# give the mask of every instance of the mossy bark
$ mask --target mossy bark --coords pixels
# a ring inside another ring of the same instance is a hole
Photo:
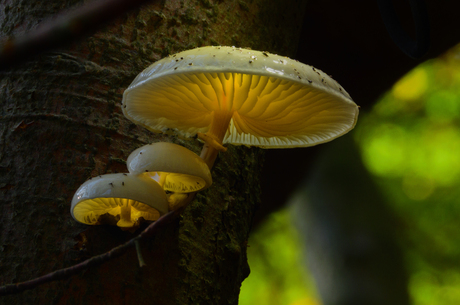
[[[69,211],[71,198],[80,184],[90,177],[111,172],[126,172],[125,159],[132,150],[149,142],[166,141],[178,143],[198,153],[202,146],[197,140],[187,141],[171,136],[153,134],[123,118],[120,106],[123,91],[140,71],[153,62],[171,53],[198,46],[216,44],[248,47],[293,56],[296,50],[304,2],[291,0],[283,1],[264,0],[236,1],[185,0],[181,1],[160,1],[128,13],[92,36],[75,43],[67,49],[42,54],[30,62],[1,73],[0,84],[0,285],[24,281],[80,262],[92,256],[103,253],[131,238],[133,234],[114,227],[81,225],[72,219]],[[19,294],[0,298],[0,304],[237,304],[241,282],[250,274],[246,258],[246,244],[253,215],[259,201],[259,179],[263,156],[258,148],[230,147],[226,153],[220,155],[213,170],[214,186],[197,196],[182,216],[150,240],[142,242],[141,247],[147,266],[140,270],[134,248],[119,258],[65,280],[51,283]],[[1,30],[4,35],[20,35],[61,10],[83,4],[79,1],[6,1],[0,3]]]

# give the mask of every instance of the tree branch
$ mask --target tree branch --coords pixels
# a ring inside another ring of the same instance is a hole
[[[150,225],[142,232],[138,236],[119,246],[114,248],[108,252],[91,258],[74,266],[58,270],[40,277],[25,282],[5,285],[0,287],[0,296],[19,293],[36,287],[49,282],[66,279],[81,271],[82,271],[90,267],[96,266],[106,262],[123,254],[139,240],[150,237],[154,234],[161,228],[173,221],[180,213],[182,209],[178,210],[172,211],[164,215]]]
[[[65,46],[86,35],[93,33],[108,22],[125,13],[144,4],[149,1],[152,2],[160,0],[98,0],[59,17],[55,20],[43,24],[39,28],[20,37],[11,37],[5,40],[0,47],[0,71],[8,68],[25,61],[45,51]]]

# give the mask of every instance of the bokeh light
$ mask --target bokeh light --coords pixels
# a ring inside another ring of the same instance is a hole
[[[360,147],[365,164],[381,188],[390,207],[404,224],[405,229],[399,236],[405,255],[406,266],[409,273],[409,290],[413,305],[435,305],[460,304],[460,184],[460,44],[440,58],[428,61],[415,68],[394,85],[375,106],[370,113],[362,114],[354,133],[356,141]],[[302,266],[301,247],[296,232],[291,225],[288,211],[284,210],[270,216],[264,225],[251,235],[248,252],[251,275],[243,283],[240,299],[240,305],[258,304],[271,305],[321,305],[310,276]]]
[[[302,256],[302,247],[297,233],[291,223],[290,213],[288,209],[284,209],[269,216],[261,227],[249,237],[248,259],[251,270],[250,276],[243,282],[240,295],[239,304],[244,305],[262,304],[267,305],[319,305],[321,304],[317,297],[313,283],[304,266],[304,260]]]
[[[361,149],[364,162],[381,187],[391,207],[405,224],[406,230],[401,235],[401,243],[406,254],[406,263],[410,276],[409,289],[414,305],[460,304],[460,221],[460,135],[460,46],[457,46],[442,57],[425,62],[403,77],[375,106],[371,113],[362,115],[355,133],[355,138]]]

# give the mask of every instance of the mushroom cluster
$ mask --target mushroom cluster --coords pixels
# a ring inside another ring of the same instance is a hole
[[[220,151],[226,151],[224,144],[255,146],[266,148],[287,148],[312,146],[330,141],[350,131],[356,125],[359,109],[349,95],[338,83],[325,73],[313,67],[288,58],[270,53],[232,47],[211,46],[188,50],[157,61],[138,75],[123,94],[122,109],[125,116],[131,121],[157,133],[174,133],[183,138],[198,137],[204,144],[200,157],[183,147],[169,143],[158,143],[144,146],[132,152],[127,161],[129,174],[104,175],[86,182],[79,188],[72,201],[71,212],[74,219],[87,224],[97,224],[109,220],[121,227],[134,227],[141,219],[153,221],[169,209],[175,209],[189,202],[195,192],[206,189],[212,182],[210,171]]]
[[[201,158],[189,150],[179,145],[163,142],[159,142],[140,147],[131,153],[127,161],[128,173],[107,174],[92,178],[81,185],[74,195],[71,205],[71,214],[74,219],[82,223],[90,225],[103,224],[115,224],[120,227],[129,229],[137,226],[143,221],[155,221],[162,215],[178,207],[191,193],[206,189],[212,184],[212,178],[208,167]]]

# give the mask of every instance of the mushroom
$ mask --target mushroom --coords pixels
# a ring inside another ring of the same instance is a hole
[[[330,141],[348,132],[355,126],[359,110],[347,92],[335,81],[323,72],[313,67],[285,57],[264,52],[232,47],[202,47],[175,54],[156,62],[139,74],[125,91],[123,97],[123,113],[128,119],[154,132],[167,132],[173,129],[179,136],[188,137],[197,136],[205,142],[201,156],[211,169],[219,151],[226,151],[222,144],[257,146],[265,148],[283,148],[312,146]]]
[[[145,177],[119,173],[117,174],[108,174],[92,178],[81,185],[74,195],[71,205],[71,214],[74,219],[84,224],[93,225],[104,223],[104,218],[108,223],[111,220],[118,220],[116,225],[123,228],[131,228],[137,226],[141,218],[148,221],[153,221],[158,219],[162,215],[168,212],[168,204],[165,192],[154,180]]]
[[[158,142],[143,146],[133,151],[129,156],[127,160],[127,166],[130,173],[134,175],[143,175],[154,179],[166,191],[170,210],[178,209],[183,201],[188,198],[187,194],[203,190],[209,187],[212,183],[212,177],[208,166],[199,156],[186,148],[176,144],[165,142]]]
[[[164,142],[158,142],[143,146],[133,151],[129,156],[127,160],[127,166],[130,173],[134,175],[144,175],[152,178],[159,183],[164,190],[176,193],[187,193],[196,192],[208,188],[212,183],[212,179],[210,171],[205,162],[197,155],[186,148],[176,144]]]

